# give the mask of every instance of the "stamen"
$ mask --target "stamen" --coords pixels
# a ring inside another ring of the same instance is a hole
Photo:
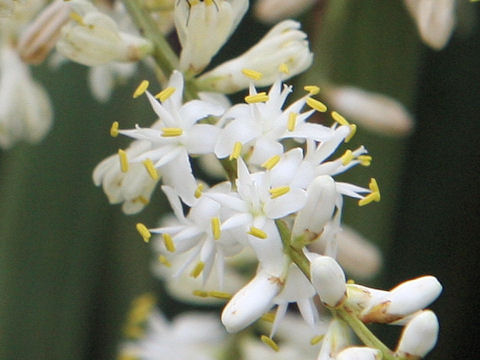
[[[175,252],[175,245],[171,236],[167,233],[163,233],[162,236],[166,249],[170,252]]]
[[[341,157],[341,161],[343,166],[345,166],[349,164],[354,158],[354,156],[351,150],[346,150],[344,154]]]
[[[250,104],[254,103],[265,102],[269,100],[269,96],[265,93],[267,92],[260,92],[260,93],[253,95],[249,95],[245,97],[245,99],[246,103]]]
[[[320,92],[320,88],[318,86],[314,85],[306,85],[308,86],[304,86],[304,90],[308,92],[312,95],[315,95],[319,93]]]
[[[281,158],[279,155],[274,155],[263,163],[261,166],[266,169],[269,170],[270,170],[276,165],[277,165]]]
[[[355,134],[357,130],[357,126],[354,124],[349,124],[348,126],[350,127],[350,131],[349,135],[345,138],[345,143],[347,143],[352,139]]]
[[[129,166],[126,152],[124,150],[120,149],[119,148],[118,153],[120,160],[120,167],[122,172],[124,173],[128,172]]]
[[[210,291],[209,293],[208,291],[208,296],[220,299],[224,299],[228,300],[232,298],[232,294],[226,292],[216,291]]]
[[[240,156],[242,148],[242,143],[237,141],[234,145],[233,150],[229,158],[229,160],[238,159]]]
[[[156,181],[157,179],[158,181],[159,177],[157,170],[155,168],[153,163],[151,159],[147,159],[143,161],[143,163],[144,165],[151,178]]]
[[[372,192],[359,201],[358,204],[359,206],[363,206],[375,201],[375,202],[379,202],[381,198],[379,188],[377,183],[375,179],[373,177],[369,183],[369,187]]]
[[[204,262],[200,261],[199,261],[191,272],[190,275],[191,276],[195,278],[196,278],[200,275],[204,268],[205,264]]]
[[[375,178],[371,178],[369,185],[370,190],[373,192],[378,192],[379,194],[379,189],[378,184]]]
[[[69,15],[70,19],[71,19],[76,22],[80,25],[82,26],[86,26],[85,22],[83,20],[82,16],[79,14],[75,12],[71,12]]]
[[[360,165],[367,167],[371,165],[372,160],[372,156],[368,155],[361,155],[356,158],[360,161]]]
[[[333,119],[341,125],[346,126],[350,125],[349,124],[347,120],[341,115],[337,112],[336,111],[332,111],[331,115]]]
[[[207,291],[201,290],[194,290],[193,293],[193,295],[200,297],[205,298],[209,296]]]
[[[355,280],[353,279],[348,279],[346,283],[349,284],[355,284]]]
[[[214,239],[217,240],[219,239],[221,235],[220,220],[218,217],[215,217],[211,219],[211,226]]]
[[[113,137],[117,137],[119,134],[119,124],[116,120],[112,125],[110,131],[110,135]]]
[[[199,198],[203,195],[202,194],[204,188],[204,184],[203,183],[199,183],[194,193],[194,197],[198,199]]]
[[[271,348],[276,352],[280,351],[279,350],[279,346],[269,337],[265,335],[262,335],[261,337],[261,341],[265,344],[269,346]]]
[[[251,230],[247,233],[258,238],[262,239],[266,239],[267,237],[267,233],[266,233],[260,229],[256,228],[252,226],[250,229]]]
[[[280,63],[279,70],[278,68],[279,72],[280,72],[286,75],[290,74],[289,73],[289,69],[287,64],[286,63],[282,63],[281,65]]]
[[[208,6],[215,4],[214,3],[214,1],[212,0],[204,0],[205,4]]]
[[[166,88],[157,94],[156,93],[155,98],[160,100],[162,102],[166,101],[176,90],[176,89],[172,87],[168,87]]]
[[[298,114],[294,112],[293,112],[289,113],[287,128],[289,131],[293,131],[295,130],[297,118]]]
[[[254,70],[248,69],[243,69],[242,72],[244,75],[253,80],[260,80],[263,76],[264,75],[260,72]]]
[[[151,233],[150,232],[145,225],[141,223],[137,223],[136,225],[136,229],[142,237],[145,242],[148,243],[151,237]]]
[[[146,198],[140,195],[141,196],[139,196],[136,198],[134,199],[139,201],[144,205],[145,205],[149,204],[149,200]]]
[[[158,261],[163,265],[167,267],[171,267],[171,263],[168,260],[164,255],[159,255],[158,257]]]
[[[165,137],[173,137],[180,136],[183,134],[183,130],[180,128],[162,128],[162,136]]]
[[[137,98],[143,94],[147,89],[149,85],[149,81],[145,80],[143,80],[140,84],[135,91],[133,95],[133,98]]]
[[[270,199],[274,199],[286,194],[290,191],[290,187],[288,186],[281,186],[279,187],[273,188],[269,190],[269,191],[271,195]]]
[[[318,336],[314,336],[310,341],[310,345],[312,345],[312,346],[317,344],[321,341],[323,340],[324,336],[325,335],[316,335]]]
[[[313,109],[320,112],[326,112],[327,110],[327,106],[318,100],[308,97],[306,101],[307,104]]]
[[[275,313],[270,312],[266,312],[268,313],[263,314],[261,318],[263,320],[270,323],[273,323],[275,319]]]

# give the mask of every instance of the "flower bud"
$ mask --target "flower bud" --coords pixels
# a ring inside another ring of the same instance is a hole
[[[350,334],[350,330],[346,323],[342,321],[335,317],[330,323],[327,331],[323,340],[322,344],[317,360],[331,360],[335,354],[339,352],[351,343]]]
[[[343,271],[336,261],[332,257],[318,255],[312,259],[310,267],[312,283],[318,294],[322,302],[327,305],[333,307],[337,307],[341,305],[346,298],[346,290],[345,275]]]
[[[255,45],[242,55],[236,58],[222,64],[205,74],[199,77],[199,86],[203,89],[225,93],[232,93],[248,87],[251,80],[241,72],[245,69],[253,70],[262,74],[261,78],[254,83],[259,87],[271,85],[279,78],[286,79],[294,76],[304,71],[311,65],[313,58],[308,46],[307,35],[303,32],[299,30],[301,24],[292,20],[287,20],[278,24],[274,27]],[[286,65],[288,72],[283,74],[280,70],[282,65]]]
[[[237,332],[248,326],[260,317],[272,307],[274,298],[282,288],[282,284],[279,278],[272,276],[261,269],[252,280],[235,294],[222,311],[221,319],[228,332]]]
[[[335,358],[337,360],[378,360],[382,359],[382,353],[377,349],[366,347],[349,347],[339,353]]]
[[[431,310],[425,310],[416,315],[405,327],[401,336],[396,352],[401,357],[424,357],[435,345],[437,340],[439,324],[436,316]]]
[[[255,7],[254,9],[255,15],[260,21],[271,24],[287,18],[291,18],[295,17],[300,14],[315,3],[315,0],[298,0],[294,1],[288,0],[260,0],[255,3]]]

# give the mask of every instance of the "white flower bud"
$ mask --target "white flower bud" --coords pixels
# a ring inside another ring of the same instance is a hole
[[[402,357],[409,357],[414,356],[419,357],[423,357],[435,346],[437,339],[439,326],[437,317],[431,310],[425,310],[417,315],[405,326],[396,351],[397,354]]]
[[[260,0],[256,2],[254,10],[256,17],[263,22],[268,23],[275,23],[281,20],[294,17],[300,14],[315,3],[316,0],[298,0],[294,1],[288,0]]]
[[[248,87],[251,81],[248,77],[243,74],[241,70],[248,69],[253,70],[262,74],[261,78],[254,83],[258,86],[267,86],[274,83],[279,78],[286,79],[294,76],[304,71],[311,65],[313,58],[308,46],[307,35],[303,32],[299,30],[301,24],[292,20],[287,20],[278,24],[274,27],[255,45],[242,55],[236,58],[222,64],[205,74],[199,77],[199,86],[204,89],[226,93],[232,93]],[[281,65],[286,65],[287,73],[281,72]]]
[[[415,22],[421,37],[425,44],[436,50],[442,49],[447,43],[452,33],[455,26],[455,0],[405,0],[405,3],[409,11]]]
[[[93,66],[105,64],[112,61],[129,62],[137,61],[151,53],[153,46],[149,40],[126,33],[120,32],[114,20],[108,16],[98,11],[91,9],[91,3],[86,9],[81,2],[72,3],[74,10],[79,8],[85,12],[84,17],[78,12],[72,13],[73,20],[62,28],[61,37],[57,44],[57,49],[61,54],[70,59],[79,63],[89,66]]]
[[[180,57],[180,70],[191,72],[195,74],[201,72],[209,63],[211,59],[223,45],[233,32],[243,17],[248,8],[248,0],[232,0],[228,1],[224,0],[192,2],[186,1],[178,1],[175,10],[175,23],[179,39],[182,46],[182,51]]]
[[[349,347],[339,353],[335,358],[335,360],[378,360],[382,359],[382,353],[377,349],[366,347]]]
[[[222,311],[221,319],[228,332],[237,332],[248,326],[260,317],[272,307],[274,298],[282,288],[282,284],[280,279],[269,274],[261,269],[252,280],[235,294]]]
[[[341,305],[346,298],[346,284],[345,275],[343,271],[336,261],[331,257],[319,255],[313,258],[310,265],[311,279],[313,285],[319,295],[320,298],[323,303],[329,306],[334,307]]]
[[[403,136],[408,134],[412,129],[414,125],[412,117],[401,103],[388,96],[363,90],[355,87],[334,87],[325,90],[328,100],[335,109],[344,116],[364,127],[372,131],[382,134],[396,136]]]
[[[347,324],[335,317],[330,323],[327,331],[323,340],[322,344],[317,360],[332,360],[334,355],[339,352],[351,343],[350,334],[351,332]]]

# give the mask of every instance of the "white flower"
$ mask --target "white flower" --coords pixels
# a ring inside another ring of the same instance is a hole
[[[279,79],[272,86],[268,94],[258,93],[252,84],[250,88],[250,94],[246,99],[248,103],[236,105],[226,112],[223,118],[225,122],[232,119],[220,133],[215,149],[215,153],[220,159],[227,156],[238,157],[239,147],[249,154],[248,159],[249,163],[260,165],[272,157],[283,153],[283,145],[279,142],[285,138],[310,139],[321,141],[328,139],[334,133],[330,128],[317,124],[305,122],[313,114],[313,110],[301,112],[309,95],[298,100],[285,109],[282,108],[292,88],[284,85],[282,90],[282,83]],[[257,102],[257,98],[263,101]]]
[[[324,338],[322,344],[317,360],[330,360],[335,357],[335,355],[345,348],[350,342],[350,330],[346,323],[341,320],[337,318],[333,318],[330,323],[328,329]]]
[[[194,360],[216,360],[222,351],[224,351],[225,341],[225,333],[215,315],[211,314],[189,312],[179,315],[171,323],[161,314],[157,310],[150,314],[146,327],[146,332],[139,340],[126,342],[122,346],[120,354],[125,357],[129,356],[145,360],[181,360],[185,359]]]
[[[439,324],[436,316],[431,310],[425,310],[416,315],[405,327],[401,336],[396,352],[399,357],[407,357],[405,358],[416,357],[423,358],[435,345],[437,341]]]
[[[377,349],[366,347],[349,347],[339,353],[335,358],[337,360],[382,360],[382,353]]]
[[[95,99],[101,102],[105,102],[109,100],[113,90],[117,84],[126,82],[135,72],[137,69],[136,63],[127,63],[111,62],[106,64],[92,67],[89,69],[88,76],[88,84]]]
[[[12,146],[16,141],[25,140],[34,144],[43,139],[51,127],[53,115],[50,100],[44,88],[32,79],[28,66],[21,61],[17,53],[7,45],[0,48],[0,146],[6,148]]]
[[[175,13],[175,23],[178,35],[182,48],[180,59],[180,69],[184,72],[189,72],[195,74],[201,72],[209,63],[211,59],[218,51],[236,28],[248,8],[248,0],[215,0],[199,1],[193,2],[181,0],[176,2]]]
[[[223,112],[223,108],[219,105],[200,100],[192,100],[182,105],[183,85],[183,78],[181,72],[173,71],[168,87],[161,94],[174,92],[161,103],[147,91],[147,95],[151,105],[159,119],[152,128],[141,128],[137,125],[136,129],[119,131],[120,133],[137,139],[150,141],[151,149],[135,157],[130,161],[137,162],[149,159],[153,162],[153,166],[161,171],[164,183],[174,188],[187,205],[191,205],[195,201],[194,193],[197,186],[195,178],[193,177],[189,158],[189,154],[207,154],[212,152],[219,130],[216,126],[205,124],[197,124],[198,121],[210,115],[220,116]]]
[[[260,0],[256,2],[254,10],[256,17],[262,21],[268,23],[275,23],[280,20],[287,18],[291,18],[296,16],[300,14],[308,8],[312,6],[317,0],[298,0],[294,1],[288,0]]]
[[[134,214],[140,212],[148,203],[159,179],[153,179],[142,163],[130,163],[127,170],[122,172],[121,160],[116,153],[105,159],[96,166],[93,173],[93,180],[96,186],[102,185],[104,191],[110,203],[115,204],[123,203],[122,210],[127,214]],[[134,141],[125,152],[127,158],[132,158],[146,151],[150,148],[150,144],[146,141]]]
[[[250,82],[242,73],[242,69],[250,69],[261,73],[262,77],[256,81],[257,86],[267,86],[275,82],[279,77],[286,79],[294,76],[306,70],[311,64],[313,60],[313,56],[308,47],[307,35],[303,32],[299,30],[301,24],[292,20],[287,20],[278,24],[273,28],[255,45],[246,52],[240,56],[224,63],[199,77],[198,81],[200,88],[227,93],[232,93],[248,87]]]

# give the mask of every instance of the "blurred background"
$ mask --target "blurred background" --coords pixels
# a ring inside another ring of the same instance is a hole
[[[318,3],[300,18],[310,35],[316,62],[311,70],[296,80],[298,84],[325,83],[354,86],[391,96],[404,104],[415,118],[415,127],[407,137],[397,137],[372,132],[360,126],[352,146],[364,143],[374,160],[371,168],[355,170],[347,179],[364,185],[371,176],[378,180],[382,193],[382,202],[359,209],[353,201],[346,200],[345,221],[381,248],[385,259],[380,274],[365,284],[389,289],[404,280],[426,274],[435,275],[445,287],[442,295],[432,306],[440,321],[440,335],[437,347],[428,355],[428,359],[474,358],[477,353],[478,299],[479,224],[480,56],[479,5],[465,1],[458,8],[457,28],[447,46],[440,51],[432,50],[421,43],[415,26],[402,1],[337,0]],[[158,190],[146,210],[135,216],[124,216],[119,206],[111,206],[100,188],[93,186],[91,174],[97,163],[127,143],[125,139],[113,139],[108,135],[111,123],[118,120],[125,128],[136,123],[148,124],[154,120],[145,98],[130,102],[132,90],[149,72],[138,73],[130,82],[119,87],[110,101],[102,105],[92,98],[86,84],[87,68],[69,63],[54,71],[45,65],[34,68],[35,77],[48,89],[55,109],[55,125],[40,145],[20,144],[7,151],[0,151],[0,360],[114,359],[128,307],[134,297],[146,291],[156,291],[166,313],[177,311],[150,274],[151,252],[135,231],[135,223],[155,224],[159,217],[169,209]],[[249,14],[216,61],[241,53],[268,29]],[[392,344],[397,333],[389,331],[383,335],[380,327],[378,334]]]

